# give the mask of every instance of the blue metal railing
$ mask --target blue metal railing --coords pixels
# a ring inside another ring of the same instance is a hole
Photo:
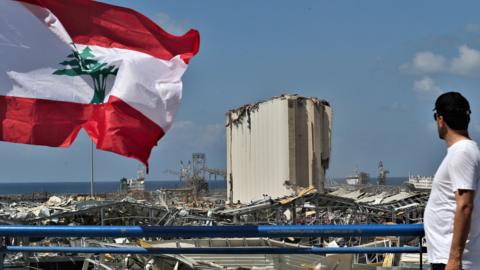
[[[220,237],[231,238],[266,237],[270,238],[291,237],[340,237],[363,236],[413,236],[424,237],[423,224],[381,225],[284,225],[234,226],[214,226],[210,227],[196,226],[30,226],[8,225],[0,226],[0,236],[7,237],[21,236],[30,237],[130,237],[134,238],[151,237],[178,238],[211,238]],[[182,248],[153,248],[131,247],[92,247],[8,246],[1,248],[0,252],[41,252],[76,253],[157,254],[312,254],[345,253],[359,254],[372,253],[420,253],[420,270],[422,259],[421,253],[426,249],[420,245],[416,247],[353,247],[337,248],[301,247],[297,248],[283,247],[268,247]]]
[[[26,246],[7,246],[4,251],[11,252],[35,252],[68,253],[91,253],[140,254],[356,254],[379,253],[420,253],[421,247],[358,247],[336,248],[320,248],[316,247],[300,248],[282,248],[260,247],[244,247],[200,248],[152,248],[130,247],[109,248],[105,247],[66,247]]]
[[[21,236],[44,237],[163,237],[186,238],[221,237],[268,237],[272,238],[285,237],[313,237],[368,236],[423,236],[424,233],[422,224],[405,224],[393,225],[374,224],[370,225],[265,225],[251,226],[247,225],[243,226],[34,226],[12,225],[0,225],[0,236]]]

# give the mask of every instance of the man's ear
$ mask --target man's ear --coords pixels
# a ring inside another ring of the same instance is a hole
[[[446,122],[444,120],[443,116],[439,115],[437,118],[437,120],[439,124],[440,127],[442,127],[446,126]]]
[[[448,125],[443,116],[441,116],[441,118],[439,122],[440,122],[440,127],[442,128],[446,128],[450,130],[452,129],[448,126]]]

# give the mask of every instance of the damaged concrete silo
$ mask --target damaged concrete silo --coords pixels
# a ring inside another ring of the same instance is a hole
[[[325,172],[329,164],[331,145],[332,117],[332,111],[328,102],[315,98],[303,97],[296,95],[284,95],[254,104],[249,104],[227,112],[226,136],[227,140],[227,193],[228,201],[235,203],[239,201],[244,203],[263,198],[264,194],[273,198],[293,194],[296,188],[315,187],[320,193],[324,193]]]

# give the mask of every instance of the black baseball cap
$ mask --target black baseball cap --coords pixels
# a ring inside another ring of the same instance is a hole
[[[436,101],[434,111],[439,115],[443,116],[448,126],[453,129],[458,130],[463,130],[467,129],[470,120],[470,116],[471,112],[469,103],[467,99],[458,92],[448,92],[439,96]]]
[[[456,92],[448,92],[439,96],[436,101],[434,110],[440,115],[445,116],[449,116],[449,115],[453,116],[470,115],[471,112],[469,103],[466,98],[461,95],[460,93]]]

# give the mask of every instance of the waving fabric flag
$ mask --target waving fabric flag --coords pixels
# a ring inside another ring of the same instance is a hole
[[[199,50],[199,33],[193,29],[182,36],[174,36],[166,32],[146,17],[132,10],[88,0],[0,0],[0,140],[18,143],[63,147],[71,145],[81,128],[85,129],[94,142],[97,148],[140,160],[147,165],[151,150],[170,127],[182,96],[182,85],[181,78],[187,67],[188,62]]]

